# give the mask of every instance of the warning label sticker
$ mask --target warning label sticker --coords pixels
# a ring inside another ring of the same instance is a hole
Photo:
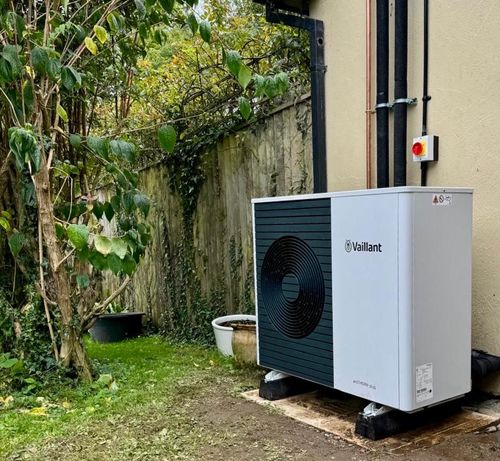
[[[433,194],[432,199],[432,204],[436,206],[448,206],[452,204],[452,195],[450,194]]]
[[[428,363],[416,367],[416,402],[422,402],[433,398],[433,367],[432,363]]]

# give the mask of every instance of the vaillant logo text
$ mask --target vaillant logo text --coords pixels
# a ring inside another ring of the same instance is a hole
[[[370,243],[366,241],[362,242],[347,240],[345,242],[345,251],[349,253],[352,252],[373,252],[382,253],[382,243]]]

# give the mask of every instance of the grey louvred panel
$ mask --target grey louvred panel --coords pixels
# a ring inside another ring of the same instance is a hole
[[[330,198],[312,199],[255,203],[255,227],[259,346],[259,359],[262,366],[277,370],[333,388],[332,286],[331,281],[331,206]]]

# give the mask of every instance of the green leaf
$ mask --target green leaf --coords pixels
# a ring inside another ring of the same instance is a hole
[[[103,207],[104,213],[108,221],[111,221],[114,216],[115,212],[111,204],[112,203],[107,202],[103,204]]]
[[[247,66],[243,64],[240,67],[238,74],[238,81],[242,88],[245,90],[252,79],[252,73],[251,69]]]
[[[168,153],[172,153],[175,147],[177,135],[175,129],[170,125],[164,125],[158,129],[158,140],[161,147],[163,149]]]
[[[138,27],[139,36],[144,40],[146,40],[148,37],[149,30],[147,25],[143,22],[141,22]]]
[[[12,78],[15,79],[22,75],[23,71],[23,66],[18,53],[18,47],[13,45],[5,45],[1,54],[1,56],[10,64]]]
[[[134,144],[121,140],[112,140],[109,144],[111,151],[116,155],[132,163],[136,160],[136,149]]]
[[[111,252],[112,243],[110,239],[108,237],[101,235],[97,235],[94,239],[94,244],[97,251],[106,256]]]
[[[274,78],[278,93],[283,94],[288,90],[289,86],[289,81],[287,73],[283,72],[279,72]]]
[[[172,13],[173,9],[175,5],[175,0],[158,0],[163,9],[168,13]]]
[[[255,88],[255,95],[256,97],[260,97],[264,96],[265,92],[266,78],[261,75],[256,75],[254,76]]]
[[[40,47],[36,47],[32,49],[31,57],[32,63],[34,68],[36,72],[43,75],[48,73],[49,67],[49,62],[50,62],[48,54],[46,50]]]
[[[0,217],[0,226],[3,227],[6,232],[10,232],[11,230],[11,226],[9,222],[5,217],[1,216]]]
[[[146,12],[145,6],[143,0],[134,0],[134,2],[135,4],[140,17],[142,18],[145,16]]]
[[[56,109],[56,111],[60,118],[66,123],[68,123],[68,115],[65,109],[59,104],[57,104]]]
[[[110,202],[116,214],[117,213],[121,210],[121,201],[119,196],[118,195],[114,195],[110,200]]]
[[[125,25],[125,20],[122,15],[121,15],[115,11],[113,11],[107,15],[106,20],[107,21],[111,31],[112,35],[114,35],[122,31]]]
[[[65,238],[66,236],[66,231],[63,225],[57,222],[55,224],[56,237],[61,240]]]
[[[8,11],[6,15],[6,22],[10,31],[14,32],[18,35],[18,40],[21,41],[23,37],[23,34],[25,30],[25,22],[22,16],[18,15],[13,11]]]
[[[113,253],[110,254],[106,257],[108,268],[116,275],[120,273],[122,269],[122,262],[120,258],[116,255]]]
[[[47,73],[49,77],[53,80],[57,80],[59,77],[61,73],[61,65],[58,59],[51,59],[48,64],[47,69]]]
[[[241,114],[245,120],[248,120],[252,112],[252,109],[250,103],[247,98],[243,97],[239,97],[239,109]]]
[[[198,22],[194,14],[192,13],[187,17],[186,22],[191,30],[194,36],[196,33],[198,29]]]
[[[211,37],[211,23],[206,20],[202,20],[199,25],[200,33],[200,35],[202,38],[206,43],[210,43]]]
[[[76,276],[76,280],[77,284],[80,288],[87,288],[89,285],[89,277],[85,274],[80,274]]]
[[[116,238],[111,238],[111,252],[115,254],[121,259],[122,259],[126,256],[128,248],[127,244],[123,239],[114,237]]]
[[[229,70],[233,76],[238,77],[241,64],[242,64],[240,55],[237,51],[231,50],[226,53],[226,64]]]
[[[102,203],[97,201],[92,204],[92,212],[98,220],[102,218],[104,211],[104,207]]]
[[[95,25],[93,29],[94,32],[97,38],[101,44],[104,44],[108,39],[108,35],[106,30],[104,27],[97,25]]]
[[[125,274],[129,275],[129,276],[133,274],[136,269],[137,265],[135,261],[132,256],[128,255],[123,259],[122,264],[122,269]]]
[[[97,251],[92,251],[89,256],[89,260],[93,267],[97,268],[96,269],[101,271],[107,268],[107,261],[106,257]]]
[[[148,197],[143,194],[138,193],[134,197],[134,202],[137,207],[143,214],[146,219],[150,209],[150,201]]]
[[[108,144],[105,139],[98,137],[92,136],[88,136],[87,139],[87,144],[89,148],[97,154],[97,155],[106,159],[108,158]]]
[[[81,76],[75,69],[70,66],[65,66],[67,67],[62,68],[61,74],[62,84],[68,91],[72,91],[74,89],[78,89],[81,85],[82,81],[81,80]]]
[[[78,224],[70,224],[67,228],[67,232],[68,238],[73,246],[77,249],[81,249],[85,247],[87,243],[89,235],[89,230],[87,226]]]
[[[134,192],[129,192],[123,195],[123,202],[125,210],[127,213],[131,213],[133,211],[136,206],[135,204],[134,197],[135,196]]]
[[[78,134],[71,134],[69,137],[69,142],[72,147],[76,149],[80,147],[82,140],[80,135]]]
[[[85,37],[84,42],[86,48],[94,55],[96,55],[98,50],[97,47],[96,43],[94,41],[91,37]]]
[[[0,368],[7,369],[14,367],[19,361],[17,358],[12,358],[8,359],[0,361]]]
[[[31,161],[32,173],[36,173],[40,169],[41,156],[37,141],[32,131],[27,129],[21,128],[13,127],[8,130],[9,146],[14,154],[16,162],[16,166],[20,172],[22,171],[27,163]]]

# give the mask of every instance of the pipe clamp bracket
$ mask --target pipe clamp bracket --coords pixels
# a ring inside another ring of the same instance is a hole
[[[399,104],[416,105],[417,103],[417,98],[400,98],[393,101],[392,106]]]

